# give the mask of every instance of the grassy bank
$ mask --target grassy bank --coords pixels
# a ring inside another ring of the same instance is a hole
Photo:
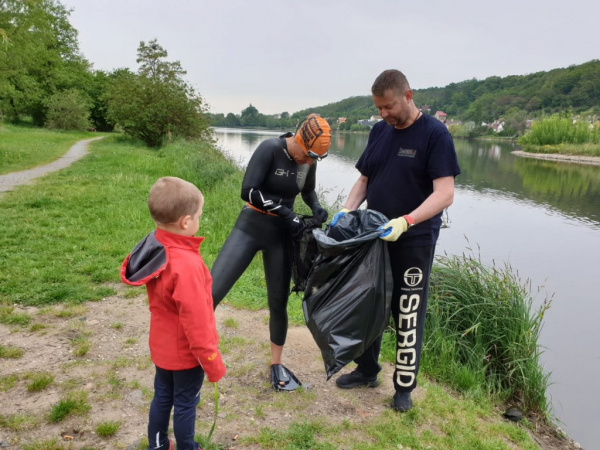
[[[35,185],[21,187],[0,197],[0,279],[0,323],[10,326],[13,333],[34,333],[31,317],[17,308],[15,304],[41,306],[60,304],[70,312],[87,301],[98,301],[117,292],[118,268],[123,258],[136,242],[154,228],[146,208],[147,192],[158,177],[168,175],[178,176],[197,184],[205,194],[206,202],[200,232],[205,238],[201,251],[210,268],[242,205],[239,195],[242,175],[209,144],[174,142],[157,152],[117,135],[92,143],[88,156],[66,169],[38,180]],[[459,353],[473,353],[473,360],[490,361],[488,344],[482,338],[484,328],[498,329],[481,320],[476,302],[471,308],[475,317],[465,318],[465,322],[429,335],[426,352],[439,340],[442,355],[453,341],[452,358],[436,362],[442,373],[434,371],[436,354],[424,355],[425,373],[467,393],[461,397],[421,375],[420,386],[427,386],[427,398],[408,414],[400,415],[388,412],[352,429],[352,434],[361,436],[360,443],[348,441],[348,424],[330,425],[321,420],[308,420],[301,414],[291,426],[281,429],[261,425],[259,413],[255,437],[249,443],[265,448],[382,448],[389,443],[395,448],[476,448],[489,449],[537,447],[524,426],[502,421],[492,400],[523,396],[522,385],[508,385],[492,376],[493,390],[485,384],[485,375],[496,369],[485,362],[483,369],[459,358]],[[431,330],[446,326],[463,306],[464,298],[481,299],[481,287],[501,295],[489,295],[488,315],[508,298],[524,303],[506,305],[523,320],[505,326],[503,340],[496,336],[489,338],[496,342],[515,342],[519,346],[529,320],[525,293],[514,287],[519,285],[502,271],[485,276],[485,269],[477,266],[466,272],[478,280],[452,278],[465,273],[464,267],[450,263],[435,270],[439,280],[453,280],[435,289],[430,311],[445,307],[449,314],[431,314]],[[267,308],[261,259],[257,257],[227,298],[227,304],[254,310]],[[517,359],[535,352],[536,329],[521,353],[500,352],[499,356]],[[290,305],[291,323],[303,324],[301,301],[293,296]],[[282,413],[307,397],[281,396]],[[19,358],[18,349],[1,347],[0,358]],[[14,419],[4,410],[0,415],[0,427],[8,429]],[[12,380],[0,379],[2,395],[10,395]],[[255,408],[270,406],[270,399],[257,399]],[[465,331],[480,347],[460,339]],[[539,401],[532,410],[543,411],[543,401]],[[385,353],[388,362],[391,345],[388,338]],[[227,448],[227,443],[218,443],[210,448]],[[512,372],[524,369],[516,366],[508,366]],[[459,297],[455,291],[459,286],[463,292]],[[544,384],[536,387],[543,394]],[[133,296],[141,291],[132,288]],[[221,424],[227,426],[227,417]]]

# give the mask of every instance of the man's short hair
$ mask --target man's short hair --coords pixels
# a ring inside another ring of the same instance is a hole
[[[181,218],[188,215],[192,216],[198,212],[203,197],[201,191],[192,183],[176,177],[162,177],[156,181],[150,190],[148,200],[148,207],[151,215],[156,224],[169,224],[177,222]]]
[[[403,95],[405,93],[411,88],[406,77],[400,70],[390,69],[382,72],[376,79],[372,86],[371,93],[377,97],[383,97],[386,91],[391,90]]]

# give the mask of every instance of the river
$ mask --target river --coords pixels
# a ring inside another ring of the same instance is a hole
[[[545,316],[540,342],[544,349],[542,360],[545,371],[551,374],[548,394],[560,426],[572,438],[588,449],[600,447],[600,380],[600,349],[596,335],[600,310],[600,264],[597,257],[600,252],[600,167],[516,157],[511,153],[514,147],[511,143],[490,141],[456,140],[455,144],[462,173],[456,180],[455,202],[448,210],[449,227],[442,230],[435,253],[461,254],[472,252],[486,264],[509,265],[523,281],[531,284],[533,300],[537,304],[551,298],[552,304]],[[319,193],[331,205],[343,200],[358,177],[354,164],[364,149],[367,139],[367,134],[334,134],[328,158],[319,163],[317,179]],[[276,131],[259,131],[217,128],[215,132],[220,148],[243,168],[260,141],[282,134]]]

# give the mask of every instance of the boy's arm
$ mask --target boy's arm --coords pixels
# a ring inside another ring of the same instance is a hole
[[[218,343],[219,339],[217,331],[213,308],[213,302],[210,293],[211,282],[205,279],[209,271],[201,267],[197,267],[198,272],[181,274],[177,278],[173,298],[177,306],[182,327],[190,344],[190,349],[204,370],[210,382],[217,382],[225,375],[226,369],[218,349]]]

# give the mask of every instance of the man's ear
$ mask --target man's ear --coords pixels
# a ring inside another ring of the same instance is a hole
[[[408,89],[406,93],[406,99],[409,103],[412,100],[413,96],[413,91],[410,89]]]

